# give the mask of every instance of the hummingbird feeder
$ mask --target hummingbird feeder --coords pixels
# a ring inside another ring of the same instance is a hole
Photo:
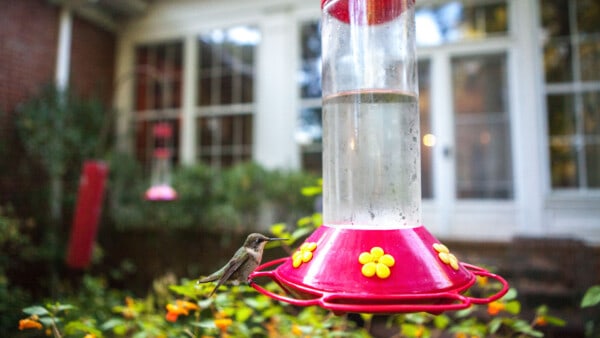
[[[149,201],[171,201],[177,199],[177,192],[170,186],[171,168],[171,144],[173,133],[171,125],[167,122],[158,122],[153,125],[152,132],[154,143],[152,162],[151,181],[151,187],[145,192],[145,199]]]
[[[508,291],[508,284],[503,278],[478,267],[458,261],[454,254],[422,225],[417,71],[414,14],[415,0],[322,0],[323,91],[323,224],[312,233],[292,256],[265,263],[250,274],[250,279],[266,277],[275,281],[287,294],[276,294],[251,281],[251,285],[260,292],[275,299],[300,306],[317,305],[335,312],[382,313],[426,312],[435,313],[466,308],[474,304],[484,304],[499,299]],[[480,298],[464,295],[475,283],[477,275],[500,281],[501,289],[491,296]]]

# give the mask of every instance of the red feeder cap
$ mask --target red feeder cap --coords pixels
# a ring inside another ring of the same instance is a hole
[[[328,6],[329,13],[337,19],[346,23],[350,23],[350,10],[352,10],[353,17],[352,21],[361,24],[365,24],[364,20],[366,19],[366,24],[373,25],[385,23],[397,17],[410,7],[414,6],[416,0],[328,0],[321,0],[321,8]],[[366,13],[361,12],[365,9]]]
[[[153,129],[153,133],[155,137],[164,138],[170,138],[172,135],[172,128],[170,124],[166,123],[158,123],[154,125]]]
[[[165,159],[169,158],[171,154],[169,149],[163,148],[158,148],[154,150],[154,157],[158,159]]]

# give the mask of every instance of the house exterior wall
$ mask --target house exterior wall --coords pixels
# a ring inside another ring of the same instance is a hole
[[[40,84],[51,82],[54,76],[54,71],[56,60],[56,46],[58,39],[57,29],[58,25],[58,9],[45,1],[35,0],[14,1],[10,0],[0,0],[0,43],[0,103],[0,110],[7,112],[13,111],[16,105],[24,100],[38,89]],[[9,124],[3,122],[1,128],[6,128]]]
[[[39,169],[27,167],[22,158],[23,149],[18,140],[15,128],[15,116],[18,106],[36,93],[43,86],[55,82],[57,60],[60,14],[61,9],[45,0],[0,0],[0,159],[0,204],[9,203],[16,207],[27,208],[30,201],[20,201],[29,192],[33,192],[40,188],[43,175],[38,173]],[[85,96],[98,95],[109,107],[111,98],[114,71],[115,35],[93,24],[74,16],[72,28],[72,37],[70,53],[70,86],[77,93]]]
[[[550,181],[542,50],[539,5],[539,0],[507,0],[510,26],[507,36],[490,38],[478,43],[467,42],[418,49],[419,58],[430,60],[433,78],[432,85],[435,99],[430,102],[434,114],[432,123],[438,142],[434,150],[433,171],[434,197],[423,200],[423,223],[436,235],[448,239],[484,241],[507,241],[516,236],[576,238],[600,245],[600,192],[592,189],[583,192],[553,190]],[[194,55],[195,41],[199,35],[215,29],[243,25],[256,25],[261,31],[261,43],[258,49],[255,128],[254,159],[268,167],[299,168],[299,146],[294,139],[299,108],[301,104],[296,75],[300,63],[299,28],[302,22],[319,19],[321,12],[317,3],[296,0],[206,1],[162,1],[152,5],[146,15],[130,22],[120,34],[117,52],[117,75],[131,72],[135,45],[178,39],[185,42],[185,55]],[[449,63],[453,58],[477,53],[506,55],[507,91],[508,102],[513,191],[513,197],[501,199],[462,199],[457,197],[454,190],[456,160],[446,154],[454,141],[453,120],[451,88],[446,85],[450,82]],[[115,104],[123,114],[119,117],[121,134],[125,135],[132,119],[132,86],[126,84],[115,93]],[[195,135],[189,130],[182,138],[180,153],[184,163],[195,162]],[[194,97],[196,90],[184,90],[182,101],[187,102],[180,114],[187,121],[193,121],[197,114]],[[185,72],[191,83],[197,67],[193,60],[187,60]],[[127,148],[127,140],[120,141]]]
[[[96,95],[101,98],[108,105],[110,105],[112,94],[115,59],[115,54],[116,38],[115,34],[102,29],[76,16],[73,21],[73,29],[71,51],[71,67],[70,72],[71,86],[81,94],[85,96]]]

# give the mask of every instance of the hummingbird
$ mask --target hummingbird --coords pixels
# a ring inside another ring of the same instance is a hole
[[[238,285],[241,282],[247,282],[249,274],[255,270],[261,262],[264,248],[268,241],[287,240],[283,238],[270,238],[258,233],[251,233],[246,239],[242,247],[237,250],[233,257],[229,260],[227,264],[217,271],[208,276],[198,279],[197,284],[216,281],[218,283],[208,296],[211,297],[221,284],[228,282]]]

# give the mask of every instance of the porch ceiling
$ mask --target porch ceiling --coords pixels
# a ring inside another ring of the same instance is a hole
[[[115,31],[126,21],[137,16],[143,15],[151,4],[157,0],[48,0],[50,3],[61,6],[69,6],[74,12],[82,17],[111,31]]]

